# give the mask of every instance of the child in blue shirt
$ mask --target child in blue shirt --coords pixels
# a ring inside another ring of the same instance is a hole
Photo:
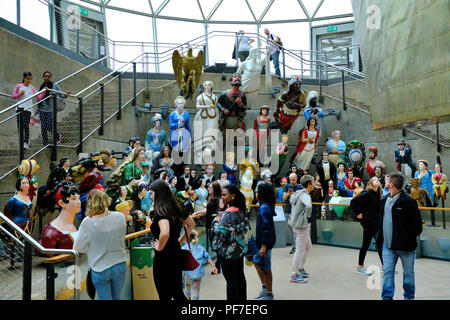
[[[214,276],[218,274],[218,270],[215,265],[207,251],[200,245],[198,243],[198,234],[196,230],[193,230],[189,236],[190,240],[191,252],[196,261],[200,264],[195,270],[191,271],[184,271],[184,290],[186,297],[190,300],[199,300],[199,295],[201,280],[205,274],[204,266],[207,262],[212,267]],[[185,242],[181,249],[189,249],[188,244]]]

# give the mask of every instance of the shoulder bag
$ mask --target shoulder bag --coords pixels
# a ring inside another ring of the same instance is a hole
[[[199,265],[198,261],[194,258],[191,252],[191,249],[189,239],[189,235],[187,234],[187,230],[185,226],[184,228],[186,237],[189,250],[182,249],[183,259],[183,266],[182,270],[185,271],[191,271],[196,269]]]

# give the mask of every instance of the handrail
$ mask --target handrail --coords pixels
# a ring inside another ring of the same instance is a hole
[[[145,229],[140,231],[129,234],[125,236],[125,240],[130,240],[151,232],[150,227],[149,229]]]
[[[0,219],[11,227],[16,232],[32,245],[36,249],[40,252],[44,254],[70,254],[74,256],[75,260],[74,265],[75,263],[75,275],[74,298],[75,300],[79,300],[80,294],[80,290],[79,286],[80,282],[80,276],[79,272],[80,258],[79,254],[76,250],[62,249],[48,249],[44,247],[18,226],[5,215],[0,211]]]
[[[7,97],[12,99],[12,95],[10,95],[5,93],[1,93],[0,91],[0,96],[2,96]]]
[[[52,264],[57,263],[64,261],[71,260],[73,257],[71,255],[65,254],[61,254],[59,255],[47,258],[44,261],[44,263]],[[140,231],[128,234],[125,237],[125,241],[137,238],[138,237],[151,232],[151,230],[150,229],[146,229]]]
[[[71,94],[61,91],[53,89],[47,88],[48,91],[59,94],[68,96],[72,97],[77,98],[75,95]]]
[[[35,97],[36,97],[44,92],[45,92],[46,89],[42,89],[31,96],[24,100],[22,100],[1,111],[0,110],[0,115],[7,112],[11,110],[17,106],[24,103],[25,102]]]
[[[0,115],[7,112],[11,110],[17,106],[43,93],[48,88],[43,89],[24,100],[22,100],[4,109],[5,110],[0,111]],[[89,65],[84,67],[81,69],[62,79],[56,82],[56,84],[68,79],[69,78],[88,68],[109,56],[100,59],[94,62]],[[13,99],[13,97],[9,95],[4,94],[0,94],[1,95],[7,96]],[[47,90],[51,90],[55,91],[57,90],[49,89]],[[68,95],[67,93],[63,93],[63,94]],[[76,97],[76,96],[71,95],[71,96]]]
[[[450,208],[432,207],[420,207],[419,205],[418,209],[421,210],[437,210],[450,211]],[[321,205],[340,206],[351,206],[348,204],[336,204],[328,203],[316,202],[312,202],[313,205]],[[253,205],[249,205],[249,207],[260,207],[260,205],[258,204],[251,204]],[[274,205],[279,206],[283,206],[286,204],[282,203],[277,203]]]
[[[94,65],[103,60],[110,57],[108,55],[104,57],[99,59],[88,65],[77,71],[62,79],[54,83],[58,84],[77,74]]]
[[[135,58],[131,60],[122,66],[118,68],[106,75],[101,78],[76,94],[75,96],[77,97],[81,95],[81,94],[85,92],[89,89],[98,84],[106,78],[114,74],[123,68],[127,65],[134,62],[134,60],[138,59],[138,58],[143,56],[146,53],[142,53]]]

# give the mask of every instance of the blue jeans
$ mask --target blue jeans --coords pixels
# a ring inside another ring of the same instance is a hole
[[[277,51],[272,54],[272,58],[275,71],[276,74],[280,77],[281,77],[281,74],[279,64],[279,59],[280,51]]]
[[[92,281],[96,289],[98,296],[99,300],[120,300],[120,296],[123,286],[125,282],[126,270],[126,262],[122,262],[111,267],[101,272],[96,272],[92,270],[91,277],[92,275]]]
[[[403,278],[404,300],[413,300],[415,293],[414,262],[415,256],[415,251],[404,251],[392,250],[388,248],[383,244],[382,254],[383,260],[383,287],[381,296],[383,300],[392,300],[394,295],[395,288],[394,275],[395,268],[398,258],[400,257],[403,269]]]

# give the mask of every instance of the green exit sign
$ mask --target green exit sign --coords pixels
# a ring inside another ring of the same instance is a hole
[[[81,8],[79,8],[79,11],[81,15],[88,16],[88,10]]]
[[[327,32],[336,32],[338,29],[338,27],[336,26],[328,26],[327,28]]]

